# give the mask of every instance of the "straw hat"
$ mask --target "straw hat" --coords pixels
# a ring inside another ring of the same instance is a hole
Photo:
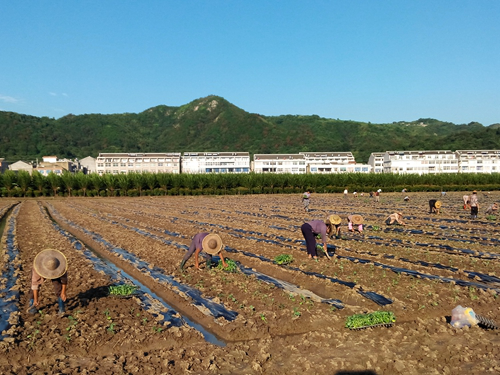
[[[330,224],[337,225],[341,223],[341,219],[340,216],[336,215],[331,215],[327,218],[326,223],[326,224]]]
[[[440,208],[442,204],[441,201],[440,202],[439,200],[435,202],[435,207],[439,209]]]
[[[352,215],[351,218],[352,223],[356,225],[362,224],[364,221],[363,217],[360,215],[354,214],[356,215]]]
[[[202,247],[205,252],[211,255],[214,255],[218,253],[222,250],[222,245],[223,247],[222,241],[219,235],[217,234],[207,234],[202,241]]]
[[[33,266],[36,272],[42,277],[46,279],[56,279],[62,276],[66,273],[67,269],[67,260],[63,253],[57,250],[51,249],[45,249],[36,255]]]

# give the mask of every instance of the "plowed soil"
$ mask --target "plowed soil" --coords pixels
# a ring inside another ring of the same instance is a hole
[[[449,193],[443,197],[435,193],[410,193],[410,202],[404,202],[401,193],[382,194],[378,203],[366,195],[345,198],[340,194],[312,194],[309,213],[303,210],[300,196],[280,195],[198,197],[67,198],[13,201],[0,199],[0,209],[15,203],[20,208],[15,215],[15,245],[20,254],[15,262],[19,298],[18,309],[9,319],[10,327],[1,334],[0,374],[301,374],[471,374],[500,373],[500,329],[480,325],[458,329],[450,325],[451,311],[459,304],[500,325],[500,220],[485,216],[485,207],[500,199],[500,192],[480,192],[480,213],[474,221],[463,207],[462,193]],[[64,317],[57,316],[57,303],[49,282],[42,286],[42,303],[36,315],[27,313],[32,263],[36,254],[47,247],[62,250],[69,262],[68,308]],[[178,266],[195,233],[218,232],[224,241],[224,256],[239,263],[245,272],[228,273],[200,262],[200,270],[195,270],[193,257],[182,272]],[[330,259],[320,253],[318,261],[308,259],[300,229],[302,223],[315,219],[323,220],[332,212],[342,217],[342,239],[328,239]],[[85,249],[116,267],[116,274],[129,275],[142,284],[158,305],[146,306],[136,297],[123,299],[107,296],[108,286],[116,282],[82,253]],[[347,316],[376,311],[391,311],[397,316],[394,326],[351,330],[344,327]],[[361,213],[366,223],[362,233],[348,231],[346,216]],[[402,211],[407,226],[387,226],[383,219],[393,212]],[[429,215],[428,200],[433,198],[443,200],[442,213]],[[272,261],[280,254],[292,254],[294,261],[286,267]],[[165,320],[170,314],[185,323],[178,325]],[[389,299],[389,304],[379,304],[369,295]],[[0,259],[0,269],[6,270],[6,254]],[[209,306],[218,306],[223,313],[217,315]],[[0,253],[6,253],[5,233]],[[199,292],[198,296],[184,291],[183,287]]]

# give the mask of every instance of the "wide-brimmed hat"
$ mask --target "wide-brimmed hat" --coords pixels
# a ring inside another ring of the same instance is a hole
[[[442,203],[442,202],[438,200],[438,201],[435,202],[435,207],[439,209],[441,207]]]
[[[211,255],[214,255],[218,253],[222,250],[222,245],[223,247],[222,241],[219,235],[217,234],[207,234],[202,241],[202,247],[205,252]]]
[[[67,269],[67,260],[63,253],[58,250],[52,249],[45,249],[36,255],[33,265],[36,272],[42,277],[46,279],[56,279],[62,276],[66,273]]]
[[[476,194],[477,194],[477,191],[475,190],[471,193]]]
[[[360,215],[359,215],[356,214],[351,216],[351,222],[356,225],[362,224],[364,221],[363,217]]]
[[[341,219],[340,216],[336,215],[329,215],[329,216],[326,221],[326,224],[330,224],[337,225],[341,223]]]

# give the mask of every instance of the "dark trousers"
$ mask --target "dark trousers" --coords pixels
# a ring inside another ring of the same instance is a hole
[[[301,230],[303,235],[306,242],[307,253],[312,256],[312,257],[317,256],[316,249],[316,243],[315,234],[312,230],[311,224],[305,223],[301,226]]]
[[[477,216],[478,212],[478,208],[476,205],[475,207],[471,207],[471,216]]]

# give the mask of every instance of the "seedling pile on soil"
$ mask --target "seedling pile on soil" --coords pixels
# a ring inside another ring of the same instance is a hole
[[[346,320],[345,327],[351,329],[361,329],[379,326],[391,326],[396,322],[396,318],[393,312],[381,311],[371,312],[373,313],[361,314],[356,314],[349,316]]]
[[[110,296],[119,297],[129,297],[135,294],[139,288],[139,287],[129,284],[123,284],[119,285],[113,285],[109,286],[108,291],[108,292]]]
[[[231,273],[235,273],[238,272],[239,269],[235,261],[227,258],[225,259],[227,266],[225,268],[221,260],[217,265],[217,269],[220,270]]]
[[[293,259],[293,256],[289,254],[280,254],[274,258],[275,263],[279,265],[286,265],[292,263]]]

